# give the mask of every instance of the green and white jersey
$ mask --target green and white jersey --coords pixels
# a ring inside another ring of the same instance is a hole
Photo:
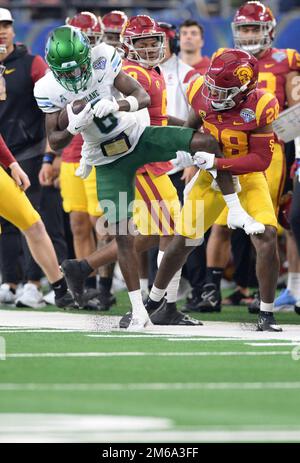
[[[104,43],[102,43],[92,49],[91,56],[92,73],[87,83],[87,86],[76,94],[65,89],[60,84],[55,78],[52,72],[49,72],[35,84],[34,93],[39,108],[45,113],[52,113],[60,110],[72,101],[84,98],[88,102],[92,103],[102,98],[111,99],[114,97],[118,100],[123,98],[122,94],[114,87],[114,81],[116,77],[122,69],[122,61],[116,50],[112,47]],[[107,116],[101,119],[97,118],[81,133],[84,141],[81,154],[89,165],[100,165],[110,163],[130,153],[135,147],[146,126],[150,125],[149,113],[147,109],[143,109],[136,112],[118,112]],[[124,154],[110,155],[104,154],[101,148],[102,143],[112,140],[123,132],[125,132],[129,140],[131,147]]]

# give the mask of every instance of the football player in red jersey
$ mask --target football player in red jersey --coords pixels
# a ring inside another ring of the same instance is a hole
[[[241,202],[249,213],[257,220],[265,225],[263,234],[250,236],[257,252],[257,276],[259,283],[261,298],[258,329],[265,331],[281,331],[276,322],[273,314],[275,293],[279,267],[279,262],[276,243],[277,221],[264,172],[271,162],[275,139],[271,123],[278,116],[279,107],[277,99],[271,94],[257,89],[258,65],[256,58],[244,51],[228,49],[214,58],[204,79],[199,78],[189,86],[188,95],[192,108],[187,125],[196,129],[202,125],[205,133],[210,133],[218,140],[226,158],[216,160],[213,155],[197,153],[196,157],[200,173],[193,183],[181,213],[181,217],[176,227],[178,233],[166,250],[150,295],[149,308],[153,310],[164,295],[166,286],[173,274],[184,262],[190,250],[185,243],[185,238],[198,238],[203,236],[224,209],[224,203],[219,194],[214,188],[211,174],[206,171],[211,169],[228,170],[239,177],[241,191],[239,195]],[[197,214],[195,208],[198,200],[203,200],[204,208],[202,212],[204,219],[203,230],[197,229]]]
[[[149,107],[150,123],[157,126],[173,125],[177,122],[174,117],[167,116],[167,94],[165,81],[161,70],[158,65],[162,62],[165,56],[165,34],[155,22],[148,16],[140,15],[129,19],[123,31],[121,36],[126,58],[123,62],[123,70],[141,84],[150,96],[151,100]],[[175,224],[178,219],[180,211],[180,203],[176,189],[167,174],[173,167],[172,162],[148,163],[137,171],[136,182],[136,194],[137,204],[146,203],[147,209],[137,206],[134,215],[135,222],[140,233],[144,235],[160,235],[159,250],[157,262],[159,266],[166,248],[173,238]],[[197,324],[176,310],[176,302],[181,273],[181,268],[174,276],[167,289],[167,304],[168,324]],[[157,321],[166,323],[166,319]]]
[[[104,27],[104,41],[109,45],[116,47],[120,47],[121,45],[120,40],[120,36],[124,26],[127,22],[128,18],[126,14],[122,11],[114,10],[103,16],[102,20]]]
[[[300,70],[300,55],[296,50],[272,48],[272,44],[275,34],[276,21],[270,9],[256,1],[250,1],[241,6],[236,13],[232,25],[233,36],[236,47],[251,53],[258,59],[258,88],[263,89],[275,95],[279,103],[279,110],[281,111],[297,102],[294,97],[293,87],[298,83],[297,77]],[[230,246],[230,237],[231,233],[226,226],[224,213],[217,220],[212,230],[207,247],[207,284],[203,287],[204,296],[209,294],[209,298],[201,296],[192,309],[208,311],[212,308],[212,302],[220,306],[221,301],[220,290],[220,283],[223,269],[229,260]],[[280,140],[276,140],[272,161],[266,172],[267,179],[276,215],[279,209],[279,202],[284,185],[286,168],[284,146]],[[276,308],[294,305],[296,295],[300,300],[300,263],[296,246],[291,233],[287,231],[287,235],[290,277],[288,283],[288,288],[275,301]],[[237,272],[240,280],[236,291],[225,302],[238,304],[240,299],[249,295],[248,290],[244,282],[247,272]],[[254,300],[254,306],[259,310],[259,300]],[[249,246],[244,252],[249,252]]]

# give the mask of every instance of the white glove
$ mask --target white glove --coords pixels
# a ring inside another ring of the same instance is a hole
[[[194,165],[195,165],[201,170],[207,170],[212,169],[214,165],[215,155],[215,154],[199,151],[195,153],[194,158]]]
[[[232,176],[233,181],[234,189],[236,193],[240,193],[242,189],[239,181],[239,177],[237,176]],[[212,185],[211,183],[211,188],[216,191],[220,191],[219,185],[217,184],[216,180],[213,180]]]
[[[79,167],[76,170],[75,174],[77,177],[81,177],[82,179],[86,179],[89,175],[91,171],[93,166],[86,163],[85,159],[83,158],[81,158]]]
[[[108,99],[104,98],[99,100],[94,106],[92,109],[93,114],[98,118],[102,118],[106,116],[111,113],[115,113],[115,112],[119,111],[119,105],[114,97],[112,101]]]
[[[176,159],[174,159],[171,161],[175,168],[176,167],[182,168],[193,166],[194,164],[193,158],[190,153],[183,151],[177,151],[176,154]]]
[[[75,135],[83,131],[86,127],[90,125],[93,120],[93,115],[91,105],[89,102],[80,113],[76,114],[73,113],[72,108],[72,103],[71,103],[66,106],[69,123],[67,129],[71,134]]]

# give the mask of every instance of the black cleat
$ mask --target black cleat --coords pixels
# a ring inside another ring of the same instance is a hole
[[[166,306],[167,302],[165,298],[164,298],[159,302],[152,301],[148,296],[146,303],[145,302],[145,307],[151,319],[151,316],[165,306]],[[123,315],[119,323],[119,327],[123,329],[127,329],[131,321],[132,317],[132,312],[130,311]]]
[[[68,289],[67,291],[63,296],[59,298],[55,297],[55,305],[60,308],[79,308],[77,303],[74,299],[70,291]]]
[[[200,294],[195,294],[193,298],[190,299],[186,305],[182,310],[184,312],[189,312],[191,311],[204,313],[211,312],[221,312],[221,294],[214,283],[208,283],[203,286]]]
[[[176,304],[169,304],[165,303],[158,309],[150,315],[151,322],[155,325],[176,325],[195,326],[199,326],[204,324],[198,320],[193,319],[187,315],[177,310]]]
[[[84,298],[85,282],[86,278],[82,274],[79,261],[74,259],[70,260],[64,260],[61,265],[61,269],[65,277],[68,286],[74,298],[80,307],[84,307]]]
[[[96,293],[96,295],[95,296],[87,300],[86,300],[86,296],[85,292],[83,296],[86,301],[84,305],[83,309],[102,311],[108,311],[112,306],[112,305],[116,304],[116,297],[108,291],[102,288]]]
[[[282,332],[282,328],[278,325],[272,312],[268,312],[260,311],[258,318],[257,329],[257,331],[279,332]]]
[[[260,300],[258,292],[257,294],[256,292],[255,297],[252,303],[248,305],[248,312],[251,314],[259,314],[260,310]]]
[[[119,327],[123,329],[127,329],[131,321],[132,317],[132,311],[128,312],[124,315],[122,317],[119,322]]]

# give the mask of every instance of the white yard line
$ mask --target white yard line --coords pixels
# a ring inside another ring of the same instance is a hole
[[[7,353],[5,358],[76,358],[81,357],[85,358],[100,357],[104,358],[119,357],[196,357],[208,357],[212,356],[217,357],[251,356],[266,356],[291,355],[291,351],[247,351],[209,352],[199,351],[201,352],[49,352],[33,353],[29,352],[25,353]]]
[[[103,383],[86,384],[76,383],[50,383],[46,384],[40,383],[0,383],[0,391],[57,391],[62,392],[66,391],[71,392],[85,391],[89,392],[96,391],[156,391],[185,390],[211,390],[211,391],[226,390],[300,390],[300,382],[227,382],[183,383],[178,383]]]

